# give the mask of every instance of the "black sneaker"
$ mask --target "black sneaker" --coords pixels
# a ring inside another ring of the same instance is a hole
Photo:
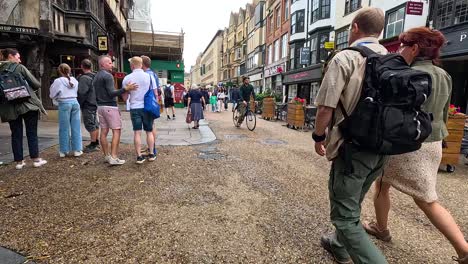
[[[170,116],[168,114],[167,116],[167,120],[171,120]]]
[[[151,162],[156,160],[156,156],[153,154],[149,154],[146,156],[148,160],[149,161]]]
[[[145,161],[146,159],[142,156],[138,156],[140,157],[137,157],[136,163],[139,164],[143,164]]]
[[[95,152],[99,150],[98,147],[98,145],[92,143],[88,145],[84,148],[83,152],[86,153]]]
[[[173,115],[173,119],[176,119],[176,117],[174,113]]]

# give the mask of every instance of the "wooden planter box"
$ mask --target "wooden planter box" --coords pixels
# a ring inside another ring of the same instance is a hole
[[[288,103],[287,114],[287,122],[289,126],[297,127],[298,128],[302,128],[304,127],[305,119],[304,109],[302,104],[290,103]]]
[[[273,97],[267,97],[263,99],[263,103],[262,116],[264,119],[271,119],[275,117],[275,109],[276,105],[275,100]]]
[[[466,121],[467,116],[463,114],[458,114],[453,116],[449,116],[447,124],[449,135],[445,140],[447,143],[448,148],[443,148],[443,154],[441,164],[457,165],[459,162],[460,153],[462,140],[464,133],[465,119]]]

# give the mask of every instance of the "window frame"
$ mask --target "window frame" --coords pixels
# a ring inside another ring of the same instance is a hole
[[[345,12],[344,14],[345,16],[354,12],[358,10],[362,7],[362,1],[360,0],[345,0]],[[353,8],[353,2],[357,2],[357,5],[356,3],[355,8]]]
[[[383,32],[384,39],[392,38],[393,37],[397,36],[403,32],[404,32],[405,28],[404,30],[406,19],[406,3],[403,4],[398,6],[391,9],[386,12],[385,17],[385,21],[384,34]],[[401,32],[391,36],[388,36],[388,26],[389,26],[388,22],[391,14],[393,14],[398,12],[402,9],[404,9],[403,12],[403,18],[402,20],[398,20],[393,23],[394,24],[396,25],[399,21],[402,21],[402,30]]]
[[[310,19],[309,24],[313,24],[314,23],[321,20],[328,19],[331,17],[331,0],[313,0],[311,1],[310,14]],[[314,9],[315,5],[315,3],[317,4],[317,8]]]
[[[284,15],[284,19],[283,22],[288,20],[289,19],[290,11],[290,5],[289,0],[284,0],[284,10],[283,8],[284,12],[283,11]]]
[[[457,25],[462,24],[468,23],[468,11],[464,13],[465,19],[465,21],[456,23],[457,18],[461,17],[461,15],[457,17],[456,15],[457,13],[457,7],[458,1],[465,1],[463,0],[451,0],[454,1],[450,4],[452,5],[447,5],[447,9],[451,8],[451,12],[443,13],[447,16],[446,17],[450,18],[448,23],[444,23],[442,27],[441,24],[441,20],[440,20],[442,16],[439,14],[439,10],[441,6],[441,1],[436,1],[435,5],[434,6],[434,13],[433,15],[435,28],[440,29],[442,29]],[[468,2],[465,7],[466,8],[468,8]]]
[[[281,36],[281,52],[280,50],[281,55],[281,59],[286,58],[287,58],[288,54],[288,33],[285,33],[285,34]]]
[[[275,29],[279,29],[281,26],[281,19],[282,15],[281,10],[281,6],[279,5],[276,9],[275,11],[276,15],[276,22]]]
[[[336,50],[341,50],[349,46],[349,25],[346,26],[341,28],[335,31],[335,46]],[[338,36],[343,33],[345,33],[344,36]],[[343,40],[344,38],[344,42],[339,42],[339,40]],[[340,48],[341,45],[344,48]],[[342,45],[345,44],[344,46]]]

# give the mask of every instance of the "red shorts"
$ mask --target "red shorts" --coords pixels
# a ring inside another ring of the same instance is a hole
[[[99,106],[97,111],[99,119],[100,127],[101,128],[117,129],[121,129],[122,128],[122,124],[120,111],[118,107],[106,106]]]

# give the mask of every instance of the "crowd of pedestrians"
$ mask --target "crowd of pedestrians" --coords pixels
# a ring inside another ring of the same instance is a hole
[[[411,197],[432,223],[450,241],[458,256],[452,259],[461,264],[468,264],[468,244],[451,214],[439,203],[436,190],[437,174],[442,155],[442,140],[448,136],[447,123],[452,83],[450,76],[441,68],[437,66],[440,50],[446,42],[444,35],[438,31],[423,27],[410,29],[399,36],[401,46],[398,52],[401,56],[386,57],[386,62],[391,61],[406,64],[409,73],[426,74],[432,80],[418,85],[431,87],[430,93],[421,101],[422,107],[414,118],[427,112],[433,117],[429,134],[420,143],[417,150],[406,151],[401,149],[394,155],[381,151],[373,151],[358,144],[346,122],[357,110],[364,111],[363,105],[373,101],[361,96],[372,82],[366,82],[369,72],[368,53],[384,56],[388,54],[386,48],[380,44],[378,39],[385,25],[385,17],[382,9],[369,7],[361,10],[351,22],[349,37],[350,48],[337,53],[327,64],[327,69],[316,99],[318,109],[313,137],[316,153],[332,161],[329,178],[330,217],[336,231],[321,237],[321,246],[332,254],[336,263],[387,263],[385,256],[370,239],[369,234],[388,243],[392,238],[388,225],[390,205],[390,191],[392,187]],[[158,78],[151,69],[151,59],[145,56],[129,59],[132,72],[124,78],[121,89],[116,90],[111,72],[113,65],[110,57],[102,55],[99,59],[99,72],[93,74],[91,61],[85,59],[81,65],[83,73],[78,80],[71,76],[71,68],[65,63],[58,67],[59,76],[50,87],[50,97],[59,108],[59,157],[70,155],[77,157],[100,148],[107,162],[112,165],[122,165],[126,161],[119,158],[119,145],[122,127],[121,114],[117,104],[117,97],[121,96],[128,101],[134,134],[134,144],[137,164],[156,159],[154,116],[144,110],[145,94],[152,91],[157,99],[163,96],[167,120],[175,119],[174,103],[175,93],[171,82],[161,92]],[[1,52],[4,59],[0,64],[0,71],[7,69],[22,76],[29,84],[27,88],[31,96],[18,104],[0,104],[0,116],[2,121],[10,124],[12,147],[17,170],[25,166],[23,154],[23,121],[26,128],[29,151],[34,167],[41,167],[48,162],[39,157],[37,127],[40,113],[47,114],[35,92],[41,85],[21,63],[20,55],[15,49],[5,49]],[[228,111],[228,102],[233,102],[232,112],[240,102],[240,113],[245,112],[251,96],[255,94],[249,78],[245,77],[241,88],[215,87],[211,90],[194,85],[183,94],[184,105],[194,124],[193,129],[197,129],[209,102],[212,112]],[[375,222],[361,223],[361,203],[374,182]],[[92,142],[83,149],[80,122],[81,116]],[[143,156],[141,146],[141,130],[146,132],[148,155]],[[112,130],[112,141],[109,146],[107,135]],[[407,88],[403,82],[397,89]],[[421,133],[421,127],[416,127],[417,132]]]

